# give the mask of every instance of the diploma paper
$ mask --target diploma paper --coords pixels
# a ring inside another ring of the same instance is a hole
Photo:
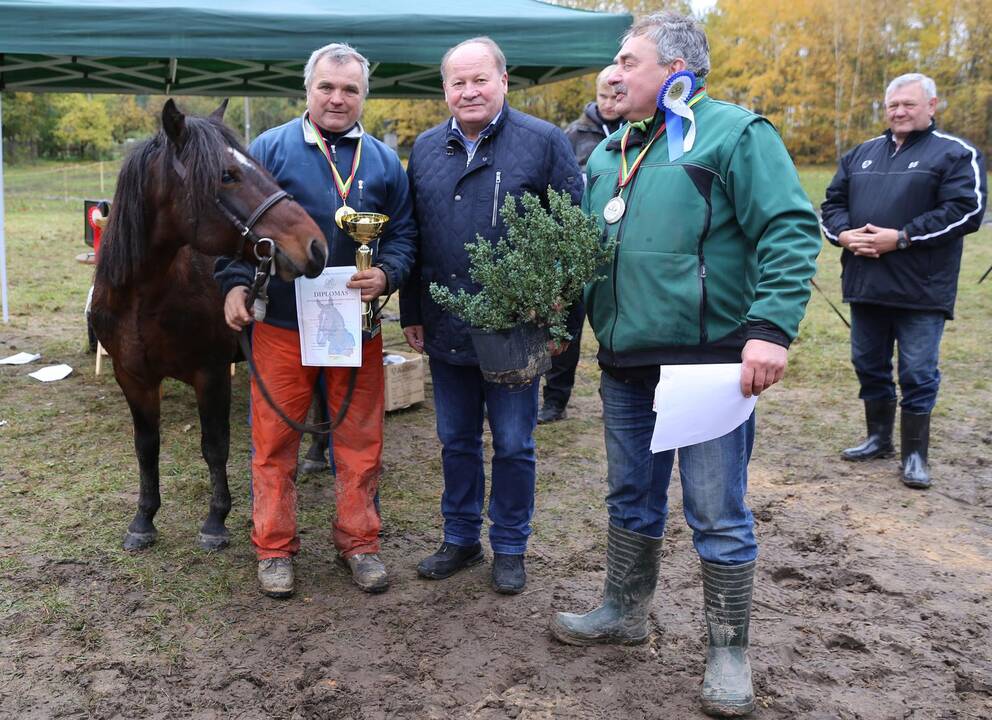
[[[302,364],[306,366],[331,366],[358,367],[362,365],[361,290],[347,288],[346,283],[356,271],[355,267],[326,267],[321,275],[313,279],[302,277],[296,279],[296,296]]]
[[[41,354],[34,354],[23,352],[21,352],[16,354],[0,359],[0,364],[18,365],[32,362],[40,358]]]
[[[72,372],[72,368],[66,364],[58,364],[60,365],[47,366],[29,374],[29,376],[43,382],[50,382],[60,380],[66,377]]]
[[[721,437],[742,424],[753,412],[758,397],[745,398],[740,390],[741,364],[677,365],[660,367],[660,379],[655,392],[656,423],[651,443],[651,452],[658,452],[684,447]]]

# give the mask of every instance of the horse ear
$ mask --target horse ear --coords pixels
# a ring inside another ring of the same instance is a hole
[[[182,147],[184,134],[186,129],[185,115],[178,108],[173,99],[169,98],[166,102],[163,108],[162,115],[162,125],[166,135],[178,148]]]
[[[217,122],[222,122],[229,102],[229,98],[225,98],[221,103],[219,107],[211,113],[210,118],[219,121]]]

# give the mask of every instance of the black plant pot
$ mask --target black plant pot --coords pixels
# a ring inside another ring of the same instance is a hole
[[[470,333],[484,379],[490,382],[513,385],[528,384],[551,368],[551,362],[547,347],[549,336],[547,328],[537,326],[532,323],[523,323],[508,330],[498,331],[490,331],[471,328]]]

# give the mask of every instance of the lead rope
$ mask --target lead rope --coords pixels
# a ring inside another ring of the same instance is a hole
[[[252,350],[247,331],[244,327],[239,334],[239,344],[248,365],[250,372],[254,377],[260,393],[265,401],[288,426],[300,432],[318,435],[327,435],[340,426],[344,419],[350,406],[357,380],[358,368],[350,368],[347,390],[338,413],[334,420],[313,425],[298,422],[289,417],[272,398],[253,361]],[[252,309],[256,322],[264,321],[268,300],[267,289],[270,279],[275,272],[273,264],[274,250],[274,242],[268,238],[262,238],[253,249],[259,262],[253,282],[249,289],[246,305]],[[260,255],[257,247],[263,243],[268,243],[269,251],[265,256]]]

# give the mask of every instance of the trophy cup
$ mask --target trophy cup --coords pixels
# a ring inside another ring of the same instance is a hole
[[[356,252],[356,266],[358,271],[369,270],[372,266],[373,251],[369,244],[381,236],[390,218],[383,214],[368,212],[355,212],[342,217],[343,230],[356,242],[360,244]],[[362,327],[364,331],[370,331],[372,324],[372,312],[370,303],[362,302]]]

